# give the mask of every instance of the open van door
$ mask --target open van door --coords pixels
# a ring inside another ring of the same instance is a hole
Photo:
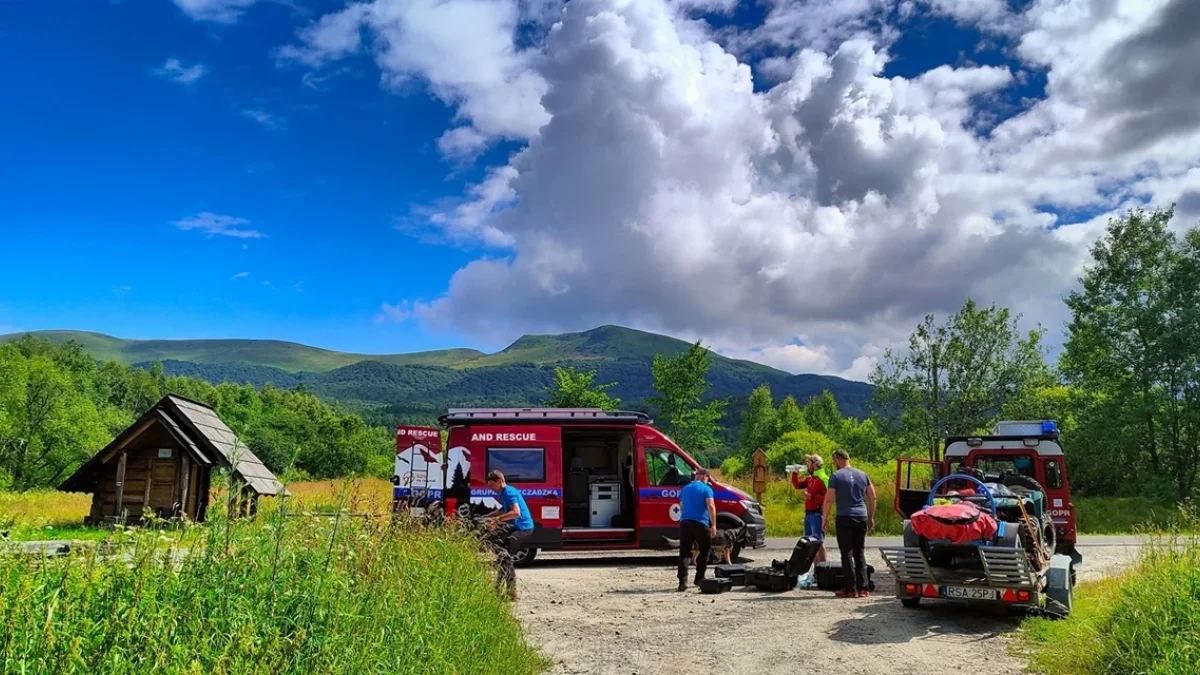
[[[896,511],[902,518],[907,519],[926,505],[933,484],[942,477],[943,467],[941,462],[926,459],[908,458],[899,458],[897,462],[894,507]]]

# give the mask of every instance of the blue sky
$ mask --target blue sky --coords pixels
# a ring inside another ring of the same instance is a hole
[[[1105,219],[1132,206],[1200,202],[1200,128],[1174,116],[1187,92],[1156,84],[1192,46],[1172,33],[1194,15],[1183,0],[1154,0],[1132,5],[1073,0],[574,0],[414,0],[76,0],[0,3],[0,48],[7,105],[0,106],[0,225],[7,254],[0,268],[0,331],[74,327],[133,338],[240,337],[285,339],[346,351],[397,352],[456,346],[497,349],[523,333],[580,330],[611,322],[705,341],[723,351],[798,371],[861,377],[928,312],[948,314],[967,297],[1002,304],[1061,335],[1063,304]],[[913,270],[938,270],[936,283]]]
[[[346,64],[355,71],[329,79],[321,92],[304,85],[301,69],[276,67],[269,50],[289,42],[304,18],[281,4],[256,7],[236,25],[201,24],[167,2],[73,2],[69,13],[51,3],[3,3],[0,58],[28,65],[5,75],[9,104],[0,108],[0,177],[6,196],[0,202],[0,224],[6,244],[19,253],[0,267],[0,325],[10,329],[79,328],[129,337],[253,337],[287,339],[350,350],[410,351],[459,342],[454,334],[429,337],[417,327],[375,323],[382,301],[436,295],[473,251],[424,243],[393,229],[393,218],[407,216],[412,206],[459,193],[482,169],[449,165],[439,157],[434,144],[454,112],[428,95],[399,96],[380,89],[377,71],[358,63]],[[241,238],[181,230],[173,223],[204,211],[247,219],[263,238]],[[171,58],[206,68],[200,79],[184,84],[155,73]],[[244,111],[261,111],[276,119],[277,129],[257,122]]]

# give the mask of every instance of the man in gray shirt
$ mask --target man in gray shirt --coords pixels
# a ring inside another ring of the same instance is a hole
[[[865,538],[868,530],[873,529],[876,504],[876,494],[875,489],[866,473],[851,467],[848,452],[838,448],[833,454],[833,461],[837,469],[830,478],[823,508],[825,531],[829,530],[829,520],[835,503],[837,508],[836,533],[846,585],[844,589],[835,593],[836,597],[869,597],[865,558]]]

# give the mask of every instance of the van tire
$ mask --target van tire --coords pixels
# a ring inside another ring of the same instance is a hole
[[[527,547],[519,550],[517,554],[513,558],[513,565],[517,568],[523,568],[528,566],[533,562],[537,555],[538,551],[537,547]]]

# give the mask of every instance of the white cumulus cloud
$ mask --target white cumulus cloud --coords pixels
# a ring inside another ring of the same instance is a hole
[[[529,6],[503,0],[373,0],[315,21],[280,58],[315,68],[370,48],[387,85],[420,81],[457,110],[458,120],[438,142],[444,154],[471,156],[496,137],[524,140],[524,147],[454,204],[424,210],[424,223],[453,240],[476,240],[496,250],[457,271],[442,296],[400,308],[432,327],[446,327],[498,342],[524,332],[583,329],[610,322],[703,339],[717,349],[786,368],[864,378],[887,346],[899,346],[923,314],[953,312],[967,296],[1012,307],[1061,338],[1062,296],[1074,286],[1090,243],[1108,217],[1135,205],[1180,202],[1200,214],[1200,78],[1177,64],[1200,61],[1200,4],[1190,0],[1036,0],[1016,14],[1006,2],[823,0],[771,4],[764,25],[749,30],[715,33],[687,13],[693,4],[654,0],[580,0],[539,10],[551,26],[533,40],[517,40]],[[932,12],[1004,37],[1016,61],[1006,67],[938,66],[912,78],[883,76],[895,34],[919,12]],[[995,114],[994,100],[1034,71],[1046,73],[1045,94],[1006,118]],[[775,86],[757,92],[747,54],[768,43],[778,50],[766,67]]]

